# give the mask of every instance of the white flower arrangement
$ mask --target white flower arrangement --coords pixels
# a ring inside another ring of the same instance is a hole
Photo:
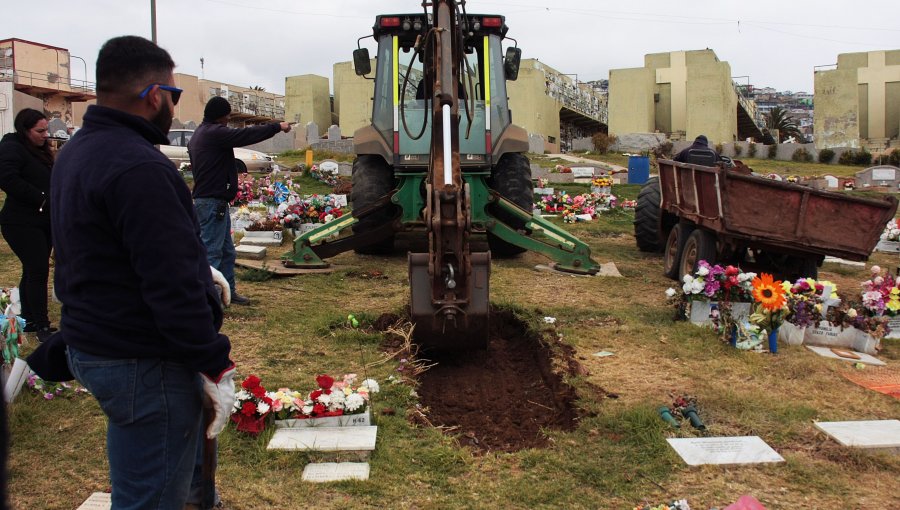
[[[900,227],[896,219],[891,219],[887,224],[883,232],[880,237],[881,240],[886,241],[893,241],[895,242],[900,241]]]

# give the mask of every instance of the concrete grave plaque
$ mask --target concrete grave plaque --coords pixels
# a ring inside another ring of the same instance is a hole
[[[855,362],[859,362],[876,366],[884,366],[886,363],[866,353],[853,351],[852,350],[808,345],[807,348],[812,351],[824,357],[842,360],[855,363]],[[834,352],[834,350],[842,351],[846,351],[859,358],[846,357]]]
[[[688,465],[718,464],[722,465],[784,462],[783,458],[761,439],[757,436],[744,436],[740,437],[679,438],[672,438],[666,439]]]
[[[267,250],[265,246],[248,245],[242,244],[235,247],[237,258],[241,258],[255,260],[263,260],[266,256]]]
[[[95,492],[76,509],[79,510],[111,510],[111,493]]]
[[[343,463],[312,463],[305,466],[302,476],[302,481],[313,482],[328,482],[348,480],[368,480],[370,471],[370,467],[368,463],[364,463],[342,462]]]
[[[339,126],[335,125],[331,125],[328,129],[327,134],[327,140],[341,140],[341,131]]]
[[[339,165],[337,162],[330,160],[325,160],[320,163],[318,167],[320,171],[329,173],[333,175],[337,174],[339,169]]]
[[[595,168],[591,167],[572,167],[571,169],[574,178],[592,178],[594,175]]]
[[[269,443],[267,449],[324,451],[374,451],[376,440],[377,426],[359,426],[357,427],[332,427],[284,428],[278,428]]]
[[[308,122],[306,125],[306,133],[307,143],[311,144],[319,140],[319,129],[317,124],[313,122]]]
[[[893,448],[900,449],[900,420],[892,420],[852,421],[830,422],[814,422],[815,427],[822,431],[844,446],[863,448]]]
[[[832,189],[837,189],[839,185],[839,181],[838,178],[832,175],[826,175],[822,177],[825,180],[827,188]]]
[[[348,204],[347,195],[345,194],[335,194],[333,196],[336,208],[337,207],[346,207]]]

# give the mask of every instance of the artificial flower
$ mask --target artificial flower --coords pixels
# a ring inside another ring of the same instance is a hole
[[[785,302],[784,290],[781,286],[783,282],[774,280],[771,274],[762,273],[760,277],[754,278],[752,282],[753,288],[753,296],[766,310],[775,312],[784,306]]]

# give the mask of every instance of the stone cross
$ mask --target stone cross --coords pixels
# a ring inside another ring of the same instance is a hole
[[[864,68],[858,68],[858,84],[868,84],[868,138],[886,138],[886,82],[900,82],[900,65],[885,66],[885,51],[874,51],[868,53],[868,66]]]
[[[671,131],[686,131],[686,97],[687,69],[685,55],[684,51],[670,52],[670,67],[656,70],[656,84],[671,83]]]

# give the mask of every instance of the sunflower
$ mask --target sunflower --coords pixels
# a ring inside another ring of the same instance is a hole
[[[760,303],[765,310],[776,311],[780,309],[784,306],[785,302],[784,290],[781,281],[774,281],[772,274],[762,273],[760,277],[754,278],[752,281],[754,299]]]

